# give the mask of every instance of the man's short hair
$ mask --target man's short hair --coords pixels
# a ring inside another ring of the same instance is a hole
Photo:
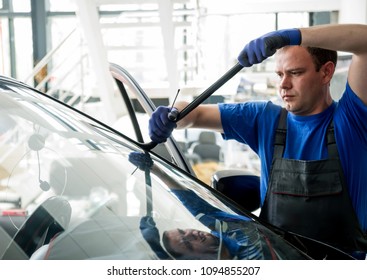
[[[329,61],[331,61],[336,67],[337,61],[337,52],[333,50],[331,50],[320,48],[312,47],[308,47],[306,48],[309,53],[310,53],[315,65],[316,69],[316,71],[319,71],[323,65]]]
[[[165,250],[175,259],[180,259],[184,256],[182,254],[177,252],[171,247],[168,236],[167,235],[167,231],[163,232],[162,240]]]

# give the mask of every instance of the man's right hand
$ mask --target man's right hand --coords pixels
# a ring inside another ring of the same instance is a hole
[[[176,122],[169,119],[169,113],[172,111],[177,110],[176,108],[172,108],[167,106],[159,106],[153,113],[149,121],[149,135],[152,141],[156,143],[162,143],[166,141],[168,137],[170,137],[173,131],[177,126]]]

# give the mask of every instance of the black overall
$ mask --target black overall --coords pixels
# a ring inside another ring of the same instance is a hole
[[[273,159],[268,188],[260,216],[275,226],[334,246],[346,252],[353,252],[358,251],[367,252],[367,239],[360,226],[350,200],[340,162],[335,138],[333,121],[329,124],[327,135],[328,159],[307,161],[282,158],[286,142],[287,124],[287,112],[283,107],[276,133]]]

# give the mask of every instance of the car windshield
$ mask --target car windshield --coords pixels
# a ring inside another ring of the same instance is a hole
[[[163,159],[140,149],[136,143],[78,112],[50,99],[27,87],[15,83],[3,81],[0,90],[0,208],[1,212],[0,243],[0,255],[2,259],[213,259],[221,258],[238,259],[303,259],[305,256],[264,226],[235,210],[217,194],[213,195],[212,190],[190,175],[183,172]]]

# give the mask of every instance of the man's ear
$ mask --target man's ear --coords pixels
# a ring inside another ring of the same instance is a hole
[[[320,70],[323,75],[322,77],[323,77],[325,83],[330,83],[331,80],[334,74],[335,70],[335,64],[333,62],[329,61],[322,66]]]

